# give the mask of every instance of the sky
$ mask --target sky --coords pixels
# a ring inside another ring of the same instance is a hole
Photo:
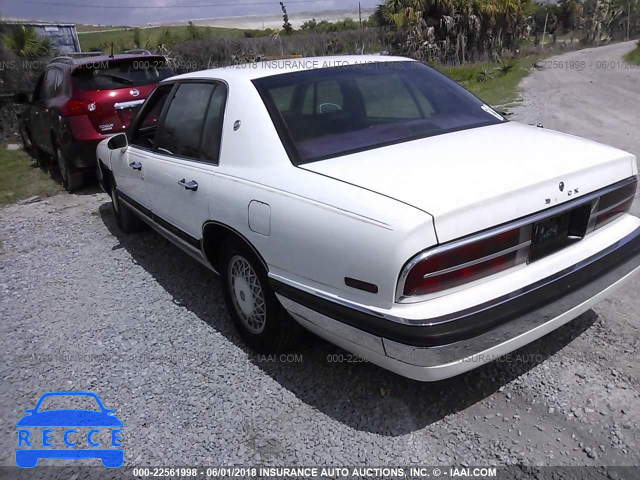
[[[281,14],[278,0],[60,0],[0,0],[0,14],[2,18],[105,25],[143,25],[149,23],[163,23],[210,18],[256,15],[272,16]],[[284,2],[289,12],[358,11],[358,0],[290,0]],[[370,8],[376,6],[382,0],[361,0],[362,8]]]

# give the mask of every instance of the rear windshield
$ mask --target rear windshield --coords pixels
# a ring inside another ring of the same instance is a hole
[[[372,63],[311,70],[266,77],[253,81],[264,101],[278,132],[294,163],[299,164],[453,131],[499,123],[505,120],[480,100],[443,75],[418,62],[402,61]]]
[[[166,66],[163,59],[146,59],[136,59],[125,62],[97,62],[79,67],[73,72],[73,83],[75,88],[82,90],[96,90],[115,89],[156,83],[173,75],[171,69]]]

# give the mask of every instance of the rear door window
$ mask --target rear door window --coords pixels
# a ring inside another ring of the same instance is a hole
[[[201,146],[202,134],[211,99],[216,85],[209,83],[183,83],[178,88],[167,111],[162,127],[162,131],[158,141],[158,150],[162,153],[183,157],[201,159]]]

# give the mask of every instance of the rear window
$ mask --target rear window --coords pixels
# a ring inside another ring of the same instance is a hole
[[[505,120],[480,100],[443,75],[418,62],[381,62],[296,72],[255,79],[254,83],[267,107],[281,139],[294,163],[299,164],[347,154],[387,145],[464,129],[499,123]]]
[[[157,83],[162,80],[173,75],[172,70],[166,66],[163,59],[136,59],[125,62],[98,62],[78,67],[73,73],[73,83],[75,88],[82,90],[102,90],[124,88]]]

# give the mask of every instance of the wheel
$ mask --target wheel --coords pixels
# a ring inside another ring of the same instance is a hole
[[[38,458],[37,453],[26,450],[16,450],[15,455],[15,462],[18,467],[23,468],[32,468],[36,466],[38,462]]]
[[[124,462],[124,458],[123,451],[119,450],[120,451],[115,451],[103,453],[101,460],[102,465],[107,468],[118,468],[122,466]]]
[[[284,309],[269,286],[266,271],[262,264],[247,246],[231,238],[223,244],[221,263],[221,277],[225,301],[230,315],[243,339],[255,350],[262,353],[273,353],[283,351],[293,346],[300,337],[301,328]]]
[[[83,172],[74,167],[65,156],[58,142],[54,143],[56,161],[65,190],[70,193],[84,187],[85,180]]]
[[[115,185],[111,185],[111,190],[112,206],[118,226],[123,233],[133,233],[144,229],[146,225],[129,207],[121,202],[116,190]]]

